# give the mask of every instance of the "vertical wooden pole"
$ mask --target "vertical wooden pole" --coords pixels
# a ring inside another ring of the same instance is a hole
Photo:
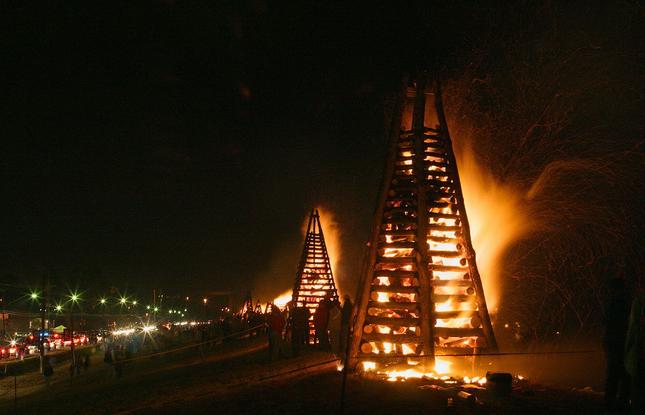
[[[416,232],[417,270],[419,276],[421,317],[421,339],[423,346],[423,354],[429,356],[424,363],[429,371],[434,368],[434,341],[432,316],[434,309],[432,298],[430,278],[431,274],[427,266],[430,261],[427,242],[428,224],[427,194],[426,190],[428,173],[425,167],[424,123],[425,107],[425,92],[427,81],[427,74],[423,74],[417,79],[413,116],[413,130],[415,154],[414,162],[417,185],[417,228]]]

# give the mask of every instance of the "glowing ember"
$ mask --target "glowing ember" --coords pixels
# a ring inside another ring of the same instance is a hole
[[[444,374],[449,373],[452,363],[446,360],[438,359],[435,360],[435,365],[434,369],[437,374]]]
[[[376,363],[371,361],[362,361],[363,369],[365,371],[375,370],[376,368]]]
[[[377,297],[378,295],[377,302],[379,302],[384,303],[389,301],[389,294],[384,292],[377,292]]]

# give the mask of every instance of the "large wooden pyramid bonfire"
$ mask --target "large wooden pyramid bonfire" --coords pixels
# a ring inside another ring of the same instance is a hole
[[[423,76],[412,82],[406,82],[394,111],[390,149],[381,196],[377,208],[369,256],[359,288],[357,310],[349,364],[367,360],[381,364],[407,363],[412,359],[426,367],[434,365],[434,357],[446,354],[474,353],[480,350],[495,351],[496,344],[477,267],[456,163],[442,105],[440,85]]]
[[[292,296],[293,303],[298,307],[307,307],[311,313],[310,326],[310,339],[314,339],[313,316],[320,302],[326,298],[332,301],[338,301],[338,294],[334,280],[330,261],[321,224],[318,209],[313,209],[310,215],[302,255],[298,268]]]

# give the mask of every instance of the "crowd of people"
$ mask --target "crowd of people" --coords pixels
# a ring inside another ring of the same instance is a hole
[[[309,308],[290,301],[284,311],[272,304],[267,320],[269,344],[269,352],[270,360],[276,360],[280,357],[295,357],[299,356],[303,348],[314,345],[320,350],[330,352],[344,359],[347,346],[349,327],[353,306],[349,296],[345,296],[342,305],[330,297],[325,298],[319,302],[312,316]]]

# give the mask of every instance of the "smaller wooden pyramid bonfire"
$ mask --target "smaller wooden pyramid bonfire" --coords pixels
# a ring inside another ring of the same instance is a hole
[[[301,259],[298,268],[292,295],[292,301],[298,307],[307,307],[311,313],[309,338],[311,343],[314,338],[313,316],[319,304],[324,298],[328,298],[332,301],[338,301],[338,295],[326,246],[318,210],[314,208],[310,215]]]

